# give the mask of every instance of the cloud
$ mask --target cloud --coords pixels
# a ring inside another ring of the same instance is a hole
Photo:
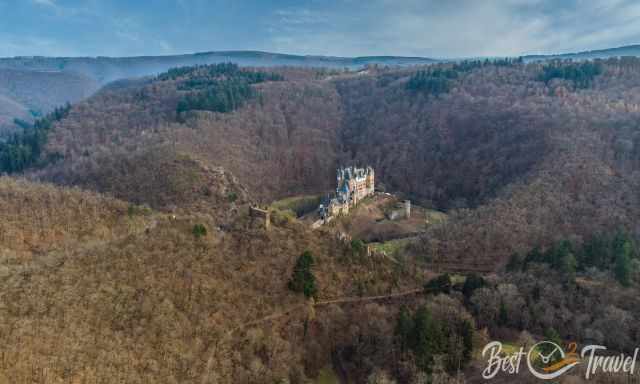
[[[33,2],[34,3],[38,5],[52,7],[56,7],[56,3],[55,0],[32,0]]]
[[[173,47],[169,42],[163,40],[159,40],[161,41],[158,41],[158,44],[162,52],[162,53],[167,54],[173,53],[175,51]]]
[[[337,1],[330,2],[316,2],[317,7],[292,7],[276,10],[271,16],[269,45],[280,51],[351,55],[389,54],[452,57],[517,55],[538,52],[555,52],[593,49],[635,43],[640,37],[640,4],[631,0],[527,0],[495,0],[491,1],[459,0],[438,1],[434,0],[369,0],[366,4],[354,1]]]
[[[384,0],[309,0],[302,1],[278,0],[267,2],[259,0],[150,0],[144,3],[122,0],[29,0],[24,2],[0,0],[0,9],[8,22],[0,24],[0,51],[10,55],[19,54],[48,55],[60,48],[59,55],[77,52],[81,55],[134,55],[234,49],[257,49],[287,53],[348,56],[377,55],[399,55],[445,57],[499,56],[535,53],[552,53],[596,49],[640,43],[640,3],[636,0]]]
[[[31,56],[35,54],[46,56],[72,56],[80,54],[63,42],[54,39],[26,36],[4,35],[0,35],[0,57],[25,56]]]

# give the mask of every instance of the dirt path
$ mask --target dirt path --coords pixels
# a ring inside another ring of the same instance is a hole
[[[299,310],[303,310],[310,305],[315,308],[333,305],[379,301],[399,298],[418,294],[423,292],[422,288],[390,294],[364,297],[350,297],[319,301],[312,304],[303,304],[295,306],[285,311],[276,313],[239,325],[228,332],[229,336],[238,331],[287,316],[293,312]]]
[[[303,310],[311,305],[314,308],[322,307],[332,305],[337,305],[353,303],[361,303],[385,300],[390,300],[414,295],[422,293],[424,289],[420,288],[391,294],[363,297],[350,297],[327,300],[311,303],[307,303],[294,306],[284,311],[271,314],[239,325],[226,332],[224,337],[210,347],[208,353],[209,357],[205,364],[206,368],[203,375],[202,382],[204,383],[207,377],[206,372],[209,372],[213,364],[216,354],[220,346],[226,341],[230,341],[234,333],[256,326],[285,317],[298,310]]]
[[[350,303],[367,302],[384,300],[391,299],[413,295],[424,292],[422,288],[392,294],[364,297],[360,297],[344,298],[336,299],[332,300],[320,301],[314,304],[314,307],[318,307],[325,306],[333,304],[343,304]]]

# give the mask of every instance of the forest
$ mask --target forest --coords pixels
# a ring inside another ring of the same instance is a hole
[[[57,154],[48,154],[45,159],[41,157],[43,148],[47,142],[47,135],[53,123],[59,121],[68,115],[71,107],[68,103],[66,106],[55,108],[53,112],[31,124],[21,120],[16,120],[16,125],[20,126],[22,130],[20,132],[9,134],[4,139],[0,138],[0,173],[6,173],[10,174],[23,171],[29,167],[40,166],[44,166],[48,162],[52,162],[59,157]]]
[[[227,63],[190,67],[174,68],[158,76],[160,81],[185,79],[179,82],[178,89],[189,92],[178,102],[177,109],[178,114],[192,110],[202,110],[216,112],[230,112],[240,107],[249,99],[255,96],[255,92],[251,85],[269,81],[281,81],[285,78],[280,74],[240,69],[237,64]]]
[[[345,382],[454,383],[478,377],[477,349],[495,338],[524,346],[545,337],[552,340],[604,343],[615,351],[632,352],[640,334],[636,291],[640,285],[639,221],[640,121],[640,58],[577,61],[478,60],[413,67],[372,66],[360,71],[331,71],[306,68],[243,68],[228,64],[176,68],[154,77],[111,84],[87,100],[59,109],[3,140],[0,146],[1,171],[13,177],[0,179],[0,213],[7,218],[0,231],[7,273],[0,336],[9,351],[3,361],[13,381],[79,380],[105,382],[107,376],[127,382],[309,382],[329,371]],[[443,214],[447,219],[429,226],[393,258],[367,255],[367,244],[324,228],[314,232],[293,214],[270,204],[278,199],[326,194],[335,188],[335,167],[352,164],[373,166],[378,188]],[[266,231],[250,218],[248,206],[271,207],[272,230]],[[53,351],[64,351],[64,360],[53,360]]]

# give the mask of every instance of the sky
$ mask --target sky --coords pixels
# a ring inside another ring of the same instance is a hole
[[[571,52],[614,47],[640,43],[640,1],[634,0],[296,0],[0,0],[0,57],[41,55],[46,56],[117,56],[162,55],[223,50],[257,50],[296,54],[347,56],[392,55],[450,58],[488,56],[514,56],[526,54]]]

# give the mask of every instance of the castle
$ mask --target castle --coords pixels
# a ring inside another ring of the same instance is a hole
[[[348,213],[351,207],[355,206],[359,201],[374,193],[374,186],[375,176],[373,168],[369,166],[365,168],[359,168],[353,167],[341,168],[337,170],[337,186],[335,196],[324,199],[319,208],[319,213],[322,220],[326,221],[335,216]]]

